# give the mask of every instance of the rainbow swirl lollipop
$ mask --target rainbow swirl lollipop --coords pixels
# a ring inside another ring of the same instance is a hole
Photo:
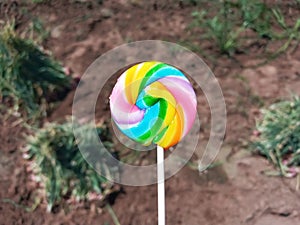
[[[143,62],[135,65],[126,70],[119,78],[114,88],[110,97],[110,106],[112,117],[119,129],[130,138],[146,146],[154,143],[166,149],[178,143],[188,132],[191,128],[195,119],[197,102],[195,93],[189,81],[181,71],[170,65],[160,62],[153,61],[149,62]]]

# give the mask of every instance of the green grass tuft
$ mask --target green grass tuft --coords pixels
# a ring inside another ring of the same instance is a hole
[[[20,39],[15,33],[12,25],[6,25],[0,33],[0,102],[4,103],[8,106],[12,106],[15,112],[16,111],[24,113],[30,118],[31,118],[37,115],[45,115],[47,110],[47,98],[53,94],[53,93],[60,92],[69,88],[71,83],[71,78],[66,76],[63,71],[61,65],[46,54],[30,40]]]
[[[295,97],[290,101],[284,101],[271,105],[269,109],[263,111],[263,118],[257,122],[257,128],[258,136],[254,143],[255,149],[268,158],[280,171],[282,175],[287,176],[291,176],[297,171],[296,167],[300,165],[300,97]]]
[[[200,40],[213,40],[222,54],[226,54],[231,55],[239,50],[240,53],[243,48],[243,41],[246,39],[267,39],[270,41],[277,41],[282,43],[281,47],[272,52],[270,58],[274,58],[289,48],[292,43],[298,46],[300,39],[299,29],[300,27],[300,17],[293,24],[287,25],[284,14],[281,12],[279,4],[270,6],[261,0],[254,0],[250,1],[246,0],[238,0],[236,1],[228,0],[222,1],[214,1],[202,3],[205,8],[192,13],[193,19],[191,26],[191,28],[201,28]],[[248,37],[242,32],[248,29],[252,30],[255,33],[257,37]]]
[[[89,195],[101,200],[109,193],[111,185],[105,177],[99,175],[86,161],[78,148],[78,142],[87,148],[91,145],[92,133],[90,125],[81,126],[77,124],[74,125],[70,120],[62,124],[50,123],[43,128],[36,130],[34,134],[27,139],[27,144],[25,148],[25,158],[29,160],[35,180],[44,186],[48,207],[48,211],[51,211],[54,205],[59,204],[65,197],[79,201],[89,199]],[[112,146],[107,128],[99,125],[96,129],[99,136],[108,150],[111,150]],[[109,167],[105,161],[100,159],[98,163],[103,175],[110,177],[113,175],[111,166]],[[80,140],[76,139],[72,130],[75,129],[83,135]],[[105,153],[106,149],[98,149],[100,155]],[[115,172],[119,169],[115,167]]]

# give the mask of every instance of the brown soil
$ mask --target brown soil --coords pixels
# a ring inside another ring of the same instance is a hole
[[[239,53],[234,61],[226,56],[218,56],[215,62],[204,59],[212,68],[222,87],[227,105],[228,117],[227,132],[224,145],[219,157],[223,164],[201,174],[189,168],[185,168],[166,182],[166,196],[167,224],[177,225],[181,224],[188,225],[243,225],[293,225],[300,223],[300,209],[299,194],[296,190],[296,180],[282,179],[278,177],[268,177],[262,173],[272,168],[265,159],[252,155],[243,148],[249,140],[262,104],[267,105],[279,99],[290,97],[290,92],[300,94],[300,53],[296,51],[283,54],[272,62],[257,68],[247,66],[257,63],[257,57],[260,52],[259,47],[253,45],[247,54]],[[178,42],[180,40],[189,40],[198,35],[186,29],[192,20],[190,14],[197,8],[186,1],[180,5],[180,1],[112,0],[99,4],[95,1],[82,0],[62,1],[55,0],[40,4],[30,4],[23,1],[10,1],[6,4],[0,3],[0,10],[16,20],[19,31],[23,31],[33,17],[38,16],[52,33],[44,43],[45,47],[53,52],[54,56],[72,69],[74,76],[80,76],[97,57],[120,44],[135,40],[156,39]],[[31,212],[25,211],[34,204],[36,186],[30,179],[29,173],[26,169],[26,163],[20,151],[26,132],[14,118],[0,116],[0,224],[30,224],[34,225],[47,224],[100,224],[104,225],[113,224],[111,217],[105,208],[98,208],[93,204],[88,206],[74,205],[72,210],[59,210],[52,213],[46,213],[46,206],[44,202]],[[122,225],[150,225],[157,224],[157,194],[156,185],[144,187],[124,187],[124,192],[119,195],[112,206]],[[71,92],[52,114],[48,120],[59,120],[71,113],[73,92]],[[283,9],[292,21],[299,14],[299,10],[288,4],[284,4]],[[204,126],[209,120],[209,109],[203,109],[204,127],[201,137],[205,138],[210,131]],[[217,54],[216,47],[210,43],[205,47],[212,56]],[[109,114],[106,106],[98,106],[99,116]],[[205,101],[203,96],[199,96],[199,102]]]

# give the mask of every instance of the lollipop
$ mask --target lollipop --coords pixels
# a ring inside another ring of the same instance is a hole
[[[190,83],[183,73],[175,67],[161,62],[152,61],[150,62],[143,62],[135,65],[126,70],[119,78],[114,88],[110,97],[110,106],[112,117],[119,129],[131,139],[144,145],[157,144],[157,170],[158,192],[158,225],[165,225],[165,204],[164,171],[164,149],[167,149],[176,144],[186,135],[192,126],[195,119],[197,102],[195,93]]]
[[[188,132],[191,128],[195,119],[197,102],[195,93],[189,81],[180,70],[170,65],[160,62],[152,61],[150,62],[143,62],[135,65],[126,70],[119,78],[112,92],[110,99],[110,106],[112,117],[118,128],[126,135],[135,141],[147,146],[153,143],[166,149],[178,143]]]

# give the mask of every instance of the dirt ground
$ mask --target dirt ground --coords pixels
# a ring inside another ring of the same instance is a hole
[[[228,120],[226,135],[219,159],[223,164],[201,174],[187,167],[166,182],[166,202],[167,224],[178,225],[293,225],[300,224],[300,193],[296,188],[297,180],[266,176],[263,172],[274,168],[263,158],[252,154],[246,149],[246,144],[250,140],[255,123],[255,119],[259,117],[259,108],[282,98],[289,98],[291,93],[300,94],[300,52],[296,50],[292,53],[288,51],[272,61],[259,67],[252,67],[258,60],[258,56],[261,52],[259,43],[250,45],[247,53],[239,53],[234,59],[219,55],[213,43],[205,43],[205,48],[210,55],[215,55],[215,62],[203,58],[213,70],[221,85],[227,106]],[[139,40],[156,39],[174,42],[192,40],[197,44],[197,34],[188,29],[192,19],[191,14],[198,7],[185,1],[181,4],[177,1],[116,0],[104,1],[71,0],[55,1],[40,4],[30,4],[23,1],[12,1],[0,5],[1,12],[15,18],[18,30],[22,31],[33,18],[38,16],[44,23],[50,34],[44,43],[45,48],[53,52],[53,56],[72,70],[74,76],[81,76],[89,65],[99,56],[109,50],[123,43]],[[35,203],[35,186],[30,177],[20,151],[26,132],[14,119],[0,116],[0,225],[29,224],[34,225],[49,224],[53,225],[82,224],[114,225],[111,217],[105,208],[97,208],[94,204],[73,206],[74,209],[56,210],[52,213],[46,213],[46,206],[44,202],[31,212],[27,212],[25,206],[30,207]],[[150,225],[157,224],[157,192],[156,185],[142,187],[123,186],[124,192],[119,194],[112,205],[114,211],[122,225]],[[72,91],[50,116],[48,120],[58,120],[71,113],[73,93]],[[207,137],[209,130],[205,123],[209,123],[209,108],[202,109],[204,127],[201,138]],[[298,10],[286,3],[282,9],[292,19],[300,14]],[[99,105],[98,110],[99,115],[109,113],[107,107]],[[203,101],[204,97],[199,95],[199,102]],[[0,16],[4,22],[7,18]]]

